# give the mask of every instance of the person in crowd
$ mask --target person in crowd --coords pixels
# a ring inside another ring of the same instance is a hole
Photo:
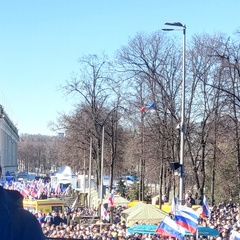
[[[40,210],[37,215],[37,218],[41,226],[44,222],[45,222],[45,220],[46,214],[41,212]]]
[[[64,213],[60,212],[59,217],[60,215],[60,222],[66,224],[67,224],[67,212],[65,209]]]
[[[43,221],[51,225],[52,223],[53,225],[53,222],[52,213],[50,212],[46,214],[48,215],[45,216],[45,221]]]
[[[54,211],[53,210],[52,219],[52,223],[57,226],[61,223],[61,219],[58,212]]]

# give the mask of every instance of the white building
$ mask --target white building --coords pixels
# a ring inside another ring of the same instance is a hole
[[[7,171],[12,175],[15,176],[18,170],[17,161],[17,157],[18,143],[19,139],[18,130],[6,113],[2,105],[0,105],[0,163],[2,167],[3,171],[3,177]]]

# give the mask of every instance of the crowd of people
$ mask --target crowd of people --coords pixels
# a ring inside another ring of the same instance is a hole
[[[126,222],[121,220],[121,211],[125,210],[125,207],[117,206],[115,209],[112,223],[103,223],[100,221],[95,221],[94,216],[98,215],[97,209],[93,209],[84,207],[74,209],[70,212],[53,212],[46,215],[41,213],[35,214],[41,226],[43,232],[46,237],[53,238],[63,238],[97,240],[120,240],[129,239],[133,240],[164,239],[155,234],[143,234],[139,233],[129,234],[127,230]],[[231,235],[232,231],[240,231],[238,206],[232,202],[224,203],[211,207],[211,216],[207,218],[200,218],[199,226],[203,226],[217,229],[220,234],[217,236],[199,236],[198,239],[225,240],[231,239]],[[194,236],[186,236],[186,239],[194,239]],[[83,221],[86,216],[88,216],[87,221]],[[167,239],[173,239],[172,237]]]
[[[93,209],[85,207],[79,207],[75,208],[70,212],[66,210],[63,213],[54,211],[48,214],[38,213],[35,214],[39,222],[46,237],[53,238],[62,238],[85,239],[118,239],[121,234],[121,239],[126,238],[127,234],[125,221],[121,221],[120,215],[122,210],[127,208],[119,206],[115,208],[112,224],[109,223],[96,218],[99,214],[97,209]]]
[[[84,207],[79,207],[71,209],[71,211],[67,210],[60,212],[53,211],[46,214],[39,212],[35,213],[35,216],[43,233],[46,238],[52,239],[56,238],[69,239],[106,240],[123,240],[127,239],[134,240],[146,240],[150,239],[159,240],[164,238],[156,234],[142,234],[140,231],[133,234],[128,234],[128,227],[125,221],[121,219],[121,212],[126,209],[126,207],[120,206],[114,206],[113,214],[110,221],[106,222],[97,218],[99,215],[99,209],[95,209]],[[239,206],[231,201],[227,203],[222,203],[211,207],[211,214],[209,217],[205,218],[200,217],[199,226],[202,226],[217,229],[219,233],[218,236],[199,236],[198,239],[221,240],[233,239],[231,233],[236,232],[240,234]],[[195,204],[197,200],[200,204],[203,200],[197,194],[193,197],[191,194],[187,193],[185,197],[187,207],[188,205]],[[41,200],[52,195],[43,190],[37,195]],[[185,239],[196,239],[196,236],[186,236]],[[168,237],[169,240],[174,238]]]

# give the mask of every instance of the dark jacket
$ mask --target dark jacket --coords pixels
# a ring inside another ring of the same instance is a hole
[[[3,215],[6,219],[0,223],[1,224],[0,229],[1,227],[1,235],[0,239],[3,240],[45,240],[45,237],[43,233],[39,223],[36,217],[31,213],[23,208],[23,202],[22,204],[23,199],[22,195],[16,190],[9,190],[3,189],[0,185],[0,203],[2,211],[6,210],[7,214]]]
[[[61,223],[61,218],[57,215],[58,216],[53,216],[52,221],[53,219],[53,224],[57,226],[58,225]]]

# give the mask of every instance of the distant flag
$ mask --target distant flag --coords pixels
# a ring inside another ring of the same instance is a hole
[[[31,185],[30,188],[30,194],[33,198],[37,198],[38,194],[38,193],[37,189],[35,185]]]
[[[101,206],[101,219],[103,220],[107,220],[109,223],[110,218],[109,214],[103,205],[102,203]]]
[[[175,211],[178,206],[178,198],[174,197],[173,197],[171,205],[170,212],[172,215],[175,215]]]
[[[238,231],[232,230],[231,232],[230,239],[233,240],[240,240],[240,233]]]
[[[155,233],[160,235],[162,237],[172,237],[180,239],[183,239],[185,234],[185,229],[178,225],[177,225],[175,221],[170,218],[171,217],[166,216],[158,226],[155,232]]]
[[[191,208],[179,205],[178,207],[175,211],[174,219],[176,223],[189,231],[190,233],[195,234],[197,230],[199,217],[198,213],[196,212]]]
[[[24,186],[18,186],[18,190],[24,198],[25,198],[29,197],[30,193],[28,189]]]
[[[112,190],[109,197],[109,207],[114,207],[114,191]]]
[[[202,211],[201,215],[203,218],[210,217],[211,213],[211,210],[210,210],[206,196],[204,194],[203,200]]]
[[[55,188],[55,194],[60,194],[61,192],[60,183],[57,183],[56,187]]]
[[[147,106],[145,106],[141,107],[141,112],[145,112],[146,110],[150,110],[155,108],[155,105],[156,104],[152,103]]]

